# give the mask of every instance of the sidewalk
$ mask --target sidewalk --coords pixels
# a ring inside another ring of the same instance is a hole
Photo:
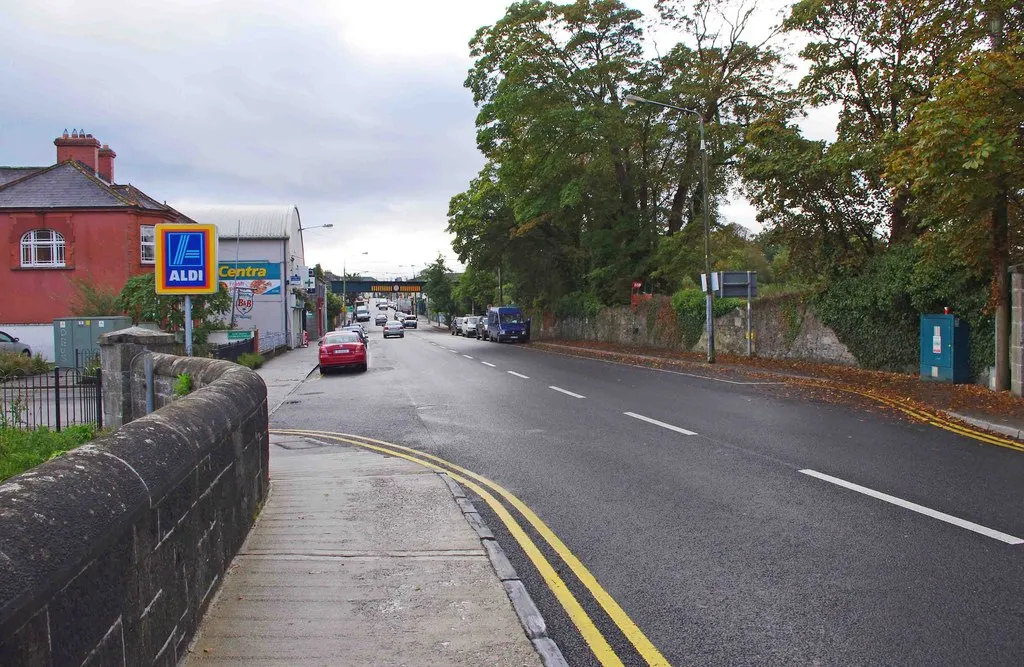
[[[410,462],[352,448],[325,445],[296,436],[271,436],[272,491],[258,521],[234,561],[193,642],[187,664],[376,665],[541,665],[538,653],[528,639],[480,540],[465,518],[441,476]],[[280,359],[306,369],[290,352]]]
[[[268,413],[272,415],[292,391],[318,367],[318,355],[319,349],[314,339],[306,348],[296,348],[283,353],[268,360],[256,371],[264,380],[267,386]]]

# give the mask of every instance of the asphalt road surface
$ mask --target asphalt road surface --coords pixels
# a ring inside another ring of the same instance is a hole
[[[311,376],[273,417],[272,427],[311,429],[368,436],[440,457],[501,485],[535,512],[658,651],[641,651],[627,636],[624,624],[533,527],[527,530],[623,665],[655,663],[658,652],[672,665],[862,664],[867,665],[1024,665],[1024,478],[1024,454],[858,407],[831,404],[774,384],[741,384],[546,353],[523,346],[463,339],[424,325],[387,341],[371,323],[370,371]],[[502,519],[477,497],[475,502],[522,577],[571,665],[601,665],[592,636],[586,637]]]

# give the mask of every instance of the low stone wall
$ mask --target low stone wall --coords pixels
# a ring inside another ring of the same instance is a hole
[[[23,665],[108,664],[175,665],[185,656],[188,644],[226,570],[247,535],[269,490],[269,443],[266,386],[258,375],[243,367],[223,361],[174,357],[140,350],[122,377],[115,377],[112,391],[129,393],[125,403],[138,407],[137,395],[145,396],[136,369],[150,353],[160,388],[183,371],[192,374],[197,390],[174,401],[166,390],[157,391],[159,410],[130,419],[113,433],[0,484],[0,664]]]
[[[687,348],[674,311],[668,298],[656,297],[635,308],[628,306],[603,308],[595,318],[565,318],[557,321],[551,314],[533,318],[531,337],[536,340],[583,340],[697,351],[706,349],[706,335],[702,335],[692,347]],[[756,299],[752,304],[753,351],[761,357],[800,359],[847,365],[857,365],[857,361],[832,330],[818,320],[811,307],[798,296],[788,295],[775,298]],[[716,351],[741,355],[747,354],[746,309],[742,308],[717,318],[715,322]]]

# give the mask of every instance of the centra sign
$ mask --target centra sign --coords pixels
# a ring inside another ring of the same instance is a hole
[[[215,293],[218,289],[217,270],[217,233],[215,225],[185,224],[172,223],[155,225],[155,292],[161,294],[195,295]]]

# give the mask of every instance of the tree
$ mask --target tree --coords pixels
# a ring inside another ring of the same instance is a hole
[[[450,273],[443,256],[439,254],[436,260],[425,269],[422,276],[426,282],[423,288],[424,293],[427,297],[433,312],[446,314],[450,319],[457,310],[457,305],[454,300],[452,281],[449,277]]]
[[[118,293],[114,291],[93,284],[90,279],[74,278],[69,278],[76,292],[70,304],[70,313],[75,316],[115,316],[124,314],[124,310],[118,306]]]
[[[153,273],[147,273],[130,278],[122,289],[117,299],[117,307],[132,318],[134,324],[141,322],[155,322],[168,331],[180,330],[184,325],[183,296],[157,294],[155,290],[155,277]],[[220,289],[215,294],[191,296],[192,318],[197,324],[194,329],[195,341],[200,344],[204,342],[209,331],[222,327],[224,322],[219,319],[231,310],[232,300],[228,290]]]
[[[925,230],[911,208],[913,194],[906,188],[888,189],[884,177],[886,161],[902,133],[913,120],[920,105],[929,99],[936,81],[981,39],[977,0],[801,0],[794,5],[785,23],[786,30],[805,33],[811,40],[801,53],[811,66],[799,89],[805,100],[814,106],[840,104],[837,134],[856,179],[889,205],[886,235],[891,244],[915,238]]]

